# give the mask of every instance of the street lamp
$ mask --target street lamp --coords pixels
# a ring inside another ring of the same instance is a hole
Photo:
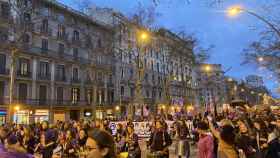
[[[206,65],[205,68],[206,73],[207,72],[210,72],[212,69],[210,65]]]
[[[263,62],[264,60],[264,58],[263,57],[259,57],[256,59],[260,62]]]
[[[232,6],[234,7],[230,7],[227,11],[227,13],[230,17],[234,17],[243,12],[244,12],[253,16],[257,18],[267,24],[278,36],[279,39],[280,37],[280,30],[274,25],[266,19],[265,18],[250,10],[248,10],[240,6]]]

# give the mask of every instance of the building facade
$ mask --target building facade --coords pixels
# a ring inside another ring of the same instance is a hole
[[[190,105],[194,103],[194,95],[195,95],[193,87],[192,71],[194,63],[193,43],[182,39],[173,33],[165,29],[149,30],[133,23],[120,13],[116,12],[111,9],[103,8],[94,8],[92,11],[93,18],[110,25],[114,28],[115,35],[114,42],[114,49],[116,64],[114,67],[115,81],[116,87],[115,96],[117,104],[120,105],[123,112],[127,111],[138,114],[143,113],[144,109],[155,112],[167,105],[177,105],[178,107],[186,105]],[[142,32],[148,33],[146,41],[141,41],[140,37]],[[136,106],[139,99],[142,100],[140,106]],[[141,67],[139,67],[138,63],[141,63]],[[140,84],[140,88],[136,86]],[[140,93],[136,91],[139,89]],[[130,107],[133,109],[128,110]]]
[[[15,32],[14,38],[3,38],[10,35],[4,33],[10,32],[13,27],[9,22],[3,25],[1,19],[1,39],[7,44],[5,48],[1,49],[0,59],[1,57],[1,94],[1,109],[6,120],[9,112],[12,112],[12,120],[21,123],[29,123],[44,120],[62,120],[77,119],[89,116],[92,116],[92,110],[101,106],[112,104],[113,95],[114,88],[111,83],[112,68],[111,63],[113,57],[112,52],[111,40],[112,31],[104,25],[100,25],[87,16],[71,9],[55,1],[42,0],[34,1],[25,0],[17,7],[23,7],[26,12],[22,13],[23,17],[21,22],[28,26],[26,30]],[[12,17],[14,10],[12,10],[8,3],[1,1],[1,18]],[[12,54],[10,49],[11,39],[15,39],[16,47],[13,47],[16,53]],[[12,93],[12,104],[10,105],[10,93]],[[11,89],[11,77],[14,83]]]
[[[221,107],[227,101],[226,88],[225,78],[224,73],[220,64],[201,64],[196,67],[197,92],[197,96],[199,101],[199,104],[203,107],[213,110],[216,105],[216,108]]]

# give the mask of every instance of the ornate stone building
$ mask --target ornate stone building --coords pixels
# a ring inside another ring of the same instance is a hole
[[[11,6],[6,2],[1,1],[1,19],[5,18],[11,20],[17,16],[23,16],[20,22],[29,26],[24,32],[17,31],[13,34],[9,34],[13,27],[10,22],[6,20],[6,24],[1,20],[1,40],[5,42],[9,46],[15,39],[16,47],[16,52],[13,56],[10,49],[1,49],[1,66],[0,87],[1,109],[3,113],[2,119],[12,110],[13,120],[22,123],[28,123],[41,120],[61,120],[78,119],[83,117],[92,115],[92,111],[97,105],[104,106],[112,103],[114,89],[111,83],[112,69],[112,30],[105,25],[97,23],[87,16],[55,1],[43,0],[21,0],[19,5]],[[10,110],[8,110],[11,78],[14,74],[14,84],[11,91],[13,97]],[[21,6],[25,12],[18,14],[12,14]],[[14,68],[14,72],[10,71]]]

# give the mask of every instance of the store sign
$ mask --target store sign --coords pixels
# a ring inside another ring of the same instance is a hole
[[[138,137],[142,138],[146,138],[150,137],[151,133],[151,130],[152,122],[133,122],[134,126],[134,131],[136,135],[137,133]],[[116,133],[116,128],[117,124],[122,124],[124,128],[125,127],[127,123],[126,121],[120,121],[116,122],[110,122],[109,128],[110,127],[111,129],[114,136]],[[168,131],[171,131],[171,129],[170,129],[174,121],[166,121],[166,122],[168,126]]]
[[[48,116],[49,114],[49,110],[35,110],[35,115],[42,116]]]

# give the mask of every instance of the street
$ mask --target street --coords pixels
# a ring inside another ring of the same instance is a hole
[[[146,158],[146,150],[147,152],[146,144],[144,140],[145,139],[141,139],[139,142],[142,153],[141,156],[142,158]],[[175,158],[176,157],[175,152],[175,142],[174,140],[172,144],[169,148],[170,155],[169,157],[171,158]],[[197,153],[197,149],[196,145],[191,145],[190,154],[191,155],[190,158],[195,158]]]

